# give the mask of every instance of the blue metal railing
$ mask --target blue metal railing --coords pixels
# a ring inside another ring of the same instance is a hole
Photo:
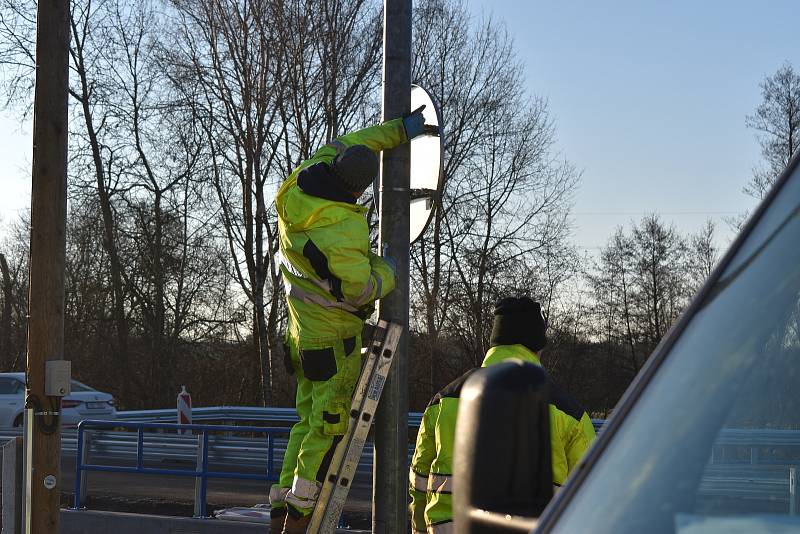
[[[204,471],[208,478],[226,478],[227,473],[219,472],[208,473],[209,458],[216,467],[230,471],[242,468],[264,472],[265,474],[230,473],[232,478],[274,481],[286,446],[286,437],[273,437],[288,434],[290,428],[202,425],[181,425],[160,423],[117,421],[85,421],[74,431],[64,434],[62,452],[76,455],[75,507],[79,508],[85,500],[85,471],[135,472],[196,477],[195,515],[206,514]],[[746,498],[790,500],[794,497],[785,468],[798,466],[800,455],[800,430],[784,429],[726,429],[721,431],[712,449],[711,461],[705,478],[698,491],[705,495],[726,495],[732,491],[746,492]],[[99,454],[114,461],[136,462],[136,466],[142,468],[97,465],[88,463],[87,432],[93,429],[112,429],[121,427],[133,429],[137,432],[101,432],[101,438],[93,440],[92,455]],[[145,469],[145,445],[149,458],[169,459],[179,462],[196,461],[197,470]],[[197,437],[198,443],[192,437],[165,433],[144,433],[145,429],[170,430],[183,429],[205,429]],[[214,431],[266,434],[266,448],[262,437],[231,437],[208,435]],[[368,446],[359,463],[360,472],[371,470],[372,452]],[[235,407],[210,408],[224,417],[235,417]],[[19,434],[19,429],[0,434],[0,438]],[[741,490],[736,485],[741,478],[747,481]],[[603,420],[594,420],[595,429],[599,429]],[[413,450],[413,441],[408,448],[409,461]]]
[[[278,477],[274,473],[274,434],[289,434],[290,428],[216,425],[122,422],[118,421],[84,420],[78,426],[76,461],[75,494],[74,509],[80,509],[85,493],[83,471],[96,471],[158,475],[182,476],[196,478],[195,505],[195,516],[206,517],[206,508],[207,486],[209,478],[226,479],[252,480],[268,482],[276,481]],[[209,451],[209,432],[232,432],[265,434],[268,446],[268,461],[266,474],[258,474],[222,471],[209,471],[208,455]],[[167,431],[181,431],[186,430],[199,433],[198,452],[198,467],[193,470],[144,467],[144,429]],[[99,465],[87,462],[89,442],[85,439],[87,430],[107,428],[112,429],[120,427],[137,430],[136,466]]]

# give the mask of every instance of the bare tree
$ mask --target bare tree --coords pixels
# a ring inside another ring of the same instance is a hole
[[[755,130],[762,149],[763,166],[754,169],[752,179],[744,188],[745,193],[757,199],[762,199],[788,163],[800,144],[800,75],[796,73],[790,63],[786,62],[775,74],[766,77],[761,84],[762,100],[753,115],[749,115],[746,120],[747,126]]]
[[[158,58],[162,18],[149,2],[131,4],[118,0],[72,3],[71,85],[72,109],[69,183],[71,195],[68,246],[78,260],[67,264],[67,350],[80,369],[81,359],[95,353],[112,356],[118,380],[114,387],[123,399],[146,398],[162,403],[174,395],[172,355],[178,343],[201,334],[214,335],[227,321],[218,319],[219,305],[213,301],[227,291],[218,267],[224,262],[206,225],[208,217],[200,208],[204,194],[201,182],[195,177],[203,143],[193,116],[176,104]],[[34,29],[27,12],[34,12],[35,3],[6,1],[2,6],[4,17],[0,30],[10,37],[0,57],[15,59],[13,68],[4,63],[4,72],[18,76],[4,87],[10,98],[32,72],[21,69],[21,61],[33,55],[24,48],[33,42],[23,32]],[[114,323],[114,335],[109,337],[105,324]],[[155,387],[144,389],[142,380]]]
[[[502,25],[490,19],[474,20],[461,0],[423,0],[415,5],[413,79],[428,89],[441,106],[444,120],[444,192],[431,225],[411,251],[414,324],[423,338],[414,355],[421,367],[429,370],[423,378],[432,392],[440,388],[442,381],[479,362],[487,347],[493,305],[498,296],[511,293],[528,294],[546,300],[563,277],[554,270],[561,262],[547,255],[568,248],[561,246],[568,233],[570,193],[579,175],[551,149],[554,132],[545,101],[527,96],[522,69],[515,57],[513,43]]]
[[[275,57],[281,91],[277,98],[283,135],[279,164],[273,170],[281,180],[299,163],[310,156],[312,152],[338,135],[366,125],[377,116],[377,96],[380,83],[381,49],[381,12],[373,2],[368,0],[283,0],[273,3],[270,13],[273,37],[280,44]],[[308,16],[313,11],[317,16]]]
[[[126,306],[128,294],[124,280],[124,268],[119,249],[117,216],[114,204],[124,186],[122,182],[123,176],[118,164],[119,154],[112,131],[115,126],[108,104],[113,92],[106,76],[114,59],[112,50],[107,47],[106,30],[111,2],[85,2],[72,4],[70,25],[72,33],[70,94],[76,103],[79,122],[71,136],[72,167],[80,171],[73,174],[72,184],[77,186],[76,194],[86,193],[96,195],[103,222],[103,234],[102,245],[108,255],[112,298],[111,313],[116,329],[116,341],[113,351],[116,364],[130,379],[121,385],[123,395],[130,396],[131,388],[140,389],[137,376],[131,372],[129,343],[130,328]]]
[[[84,368],[111,354],[127,400],[135,390],[152,390],[152,403],[168,399],[177,361],[193,346],[205,354],[212,353],[204,343],[248,342],[257,355],[235,392],[242,401],[258,389],[262,403],[273,402],[282,371],[275,369],[281,355],[280,331],[285,320],[281,282],[276,259],[278,236],[271,198],[277,186],[298,163],[335,136],[375,121],[378,114],[381,30],[380,5],[374,0],[243,0],[159,1],[96,0],[75,2],[72,12],[71,82],[72,110],[68,287],[69,349]],[[486,348],[493,301],[505,293],[526,293],[544,301],[548,309],[568,307],[560,292],[576,271],[574,252],[568,245],[570,197],[579,175],[553,148],[554,128],[544,101],[528,95],[512,43],[502,26],[489,19],[474,23],[460,0],[423,0],[416,5],[414,77],[439,99],[445,116],[445,190],[433,225],[411,253],[414,267],[412,305],[426,340],[419,345],[430,359],[429,388],[441,387],[442,377],[477,362]],[[23,104],[32,73],[33,0],[0,0],[5,19],[0,20],[0,61],[4,66],[6,98]],[[559,327],[572,347],[582,342],[577,328],[589,307],[582,305]],[[240,313],[250,316],[240,329]],[[17,263],[8,259],[11,278]]]
[[[0,246],[4,252],[0,254],[0,271],[2,286],[2,317],[0,317],[0,344],[3,348],[0,352],[0,363],[4,371],[18,371],[23,364],[27,343],[27,302],[29,246],[28,241],[30,234],[29,218],[26,212],[16,221],[6,224],[6,235]]]
[[[2,316],[0,316],[0,354],[8,354],[12,351],[11,339],[13,295],[13,287],[8,264],[4,255],[0,253],[0,274],[2,274],[2,291],[3,303]]]
[[[493,120],[492,106],[496,103],[519,98],[521,69],[513,57],[513,46],[504,29],[491,20],[483,21],[476,28],[463,2],[450,0],[426,0],[416,4],[414,11],[414,48],[413,79],[424,86],[441,105],[445,124],[444,166],[443,171],[445,196],[437,200],[439,204],[428,230],[411,250],[413,289],[411,305],[419,327],[426,340],[415,357],[428,360],[430,395],[440,387],[437,368],[442,362],[438,356],[440,336],[448,315],[458,281],[454,267],[456,258],[449,254],[449,238],[444,222],[454,208],[448,192],[451,183],[464,173],[473,150],[482,142],[483,131]]]
[[[203,180],[201,161],[206,155],[204,137],[192,109],[183,105],[173,90],[161,59],[162,45],[159,37],[165,33],[164,19],[148,2],[132,4],[112,3],[106,29],[106,43],[116,61],[107,69],[112,95],[107,104],[116,127],[120,169],[126,185],[119,210],[125,217],[118,226],[125,257],[124,279],[136,311],[137,329],[149,360],[147,382],[153,385],[153,396],[163,403],[171,399],[177,386],[174,364],[177,350],[185,335],[196,337],[199,323],[206,323],[201,331],[219,325],[213,302],[224,290],[219,281],[225,277],[220,271],[225,262],[217,251],[211,230],[206,224],[212,215],[203,210],[203,196],[210,190]],[[195,301],[211,304],[210,308],[198,307],[189,313]]]
[[[690,263],[687,259],[686,239],[664,223],[655,215],[648,215],[632,227],[628,235],[620,227],[601,251],[599,259],[587,276],[594,300],[595,330],[604,342],[608,366],[623,366],[629,379],[633,377],[648,356],[687,305],[693,288]],[[713,251],[703,250],[711,256],[703,259],[704,263],[713,262]]]
[[[502,27],[490,20],[484,21],[476,28],[463,2],[450,0],[427,0],[416,4],[414,14],[414,55],[413,78],[426,87],[440,103],[445,123],[444,189],[447,195],[451,182],[464,173],[475,149],[483,142],[485,131],[495,119],[494,111],[498,106],[518,101],[521,93],[521,70],[514,57],[512,42]],[[416,305],[424,318],[423,329],[434,345],[444,322],[452,285],[456,280],[448,253],[449,243],[443,222],[454,205],[448,197],[440,199],[440,205],[426,234],[412,250],[413,275],[418,281],[419,294]]]
[[[571,192],[577,180],[577,175],[570,166],[554,159],[551,150],[553,129],[544,101],[533,99],[526,111],[519,112],[519,103],[495,109],[495,121],[481,144],[473,149],[467,168],[451,182],[446,199],[451,202],[452,214],[445,219],[450,248],[463,300],[455,306],[463,312],[450,318],[478,363],[488,347],[490,309],[497,297],[516,284],[510,284],[509,275],[517,263],[535,261],[536,255],[546,252],[551,245],[564,237]]]
[[[633,230],[632,238],[633,242],[635,262],[634,279],[638,292],[639,317],[646,337],[653,349],[685,307],[687,296],[687,286],[684,275],[684,269],[686,248],[684,240],[672,227],[665,226],[656,214],[645,217]]]
[[[175,68],[173,79],[202,122],[206,141],[210,150],[210,172],[221,209],[221,216],[233,264],[233,275],[253,306],[253,322],[254,340],[260,364],[262,402],[269,404],[272,400],[272,364],[278,344],[274,328],[267,324],[266,306],[274,300],[266,294],[268,280],[276,280],[273,257],[276,250],[276,235],[268,218],[268,196],[271,192],[270,168],[274,163],[282,133],[277,122],[281,79],[277,76],[276,54],[281,46],[272,33],[271,2],[261,1],[230,2],[223,0],[209,0],[201,2],[176,2],[179,30],[170,48],[175,51],[168,58]]]
[[[78,105],[75,111],[83,126],[71,132],[71,166],[80,170],[78,176],[93,177],[103,217],[105,234],[102,243],[109,257],[114,298],[113,312],[117,329],[117,346],[113,352],[121,369],[127,369],[129,327],[125,311],[125,292],[122,277],[122,267],[117,248],[115,216],[112,202],[119,176],[114,174],[112,163],[115,158],[114,148],[103,142],[105,132],[112,127],[107,121],[107,112],[100,103],[108,94],[106,85],[98,74],[104,71],[103,59],[102,26],[108,4],[102,1],[94,4],[90,2],[76,2],[72,4],[70,26],[72,34],[70,94]],[[3,44],[0,48],[0,60],[7,75],[5,89],[9,102],[16,104],[26,113],[32,104],[30,88],[33,82],[34,64],[34,44],[36,3],[28,0],[4,0],[0,8],[2,12],[0,29]]]
[[[689,247],[687,259],[692,291],[697,291],[705,282],[708,279],[719,260],[719,249],[716,243],[716,227],[713,221],[708,219],[698,232],[689,237]]]
[[[640,340],[634,316],[634,304],[633,269],[634,253],[632,240],[625,234],[622,228],[618,228],[605,247],[600,251],[600,256],[593,269],[588,275],[588,280],[594,296],[594,309],[597,333],[604,339],[606,362],[606,369],[610,371],[619,362],[624,362],[630,378],[637,372],[640,366],[639,346]]]
[[[36,22],[36,3],[30,0],[0,0],[0,62],[4,74],[3,85],[5,100],[3,105],[18,107],[24,116],[29,116],[33,106],[32,94],[34,90],[35,46]]]

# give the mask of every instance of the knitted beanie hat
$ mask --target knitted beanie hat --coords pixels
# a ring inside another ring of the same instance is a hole
[[[543,315],[540,304],[527,297],[506,297],[497,302],[494,309],[494,322],[490,342],[490,346],[521,344],[534,352],[539,352],[547,343],[546,333],[547,323]]]
[[[337,156],[330,166],[334,175],[339,181],[344,189],[353,193],[360,193],[367,189],[378,175],[379,169],[379,162],[377,154],[364,145],[352,145]]]

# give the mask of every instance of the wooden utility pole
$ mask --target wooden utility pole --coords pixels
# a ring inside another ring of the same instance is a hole
[[[407,425],[408,399],[408,328],[406,328],[395,353],[393,366],[388,376],[375,419],[375,461],[373,475],[373,532],[381,534],[395,533],[400,534],[407,531],[408,430]],[[406,143],[382,153],[380,204],[380,235],[381,251],[386,244],[390,256],[396,260],[396,289],[379,301],[379,318],[397,321],[407,327],[409,320],[410,146]],[[410,113],[411,71],[411,42],[412,0],[384,0],[383,119],[387,121]]]
[[[57,534],[59,530],[60,477],[60,397],[45,395],[45,371],[47,361],[63,359],[64,304],[64,280],[68,117],[67,113],[68,93],[69,0],[39,0],[37,18],[35,99],[34,104],[29,309],[26,414],[26,445],[25,534]]]

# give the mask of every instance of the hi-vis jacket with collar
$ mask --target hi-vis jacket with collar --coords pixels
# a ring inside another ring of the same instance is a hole
[[[445,387],[431,400],[424,413],[418,435],[410,471],[410,485],[412,525],[416,532],[426,532],[438,534],[454,532],[452,520],[452,482],[455,429],[460,393],[463,384],[474,370],[470,370],[464,375]],[[578,403],[556,384],[551,381],[551,402],[549,408],[551,435],[553,481],[555,486],[561,486],[596,436],[589,416]],[[489,349],[482,366],[490,366],[510,358],[517,358],[542,366],[537,355],[522,345],[501,345]],[[485,458],[486,462],[497,462],[503,459]]]
[[[407,142],[401,118],[339,137],[321,148],[293,171],[279,189],[275,202],[279,219],[278,229],[281,254],[281,268],[288,299],[288,334],[304,348],[325,348],[336,340],[353,337],[361,333],[364,319],[370,314],[374,301],[389,293],[395,286],[393,269],[381,258],[370,251],[369,233],[365,207],[358,205],[352,195],[343,189],[332,175],[329,166],[339,152],[352,145],[362,144],[377,152]]]

